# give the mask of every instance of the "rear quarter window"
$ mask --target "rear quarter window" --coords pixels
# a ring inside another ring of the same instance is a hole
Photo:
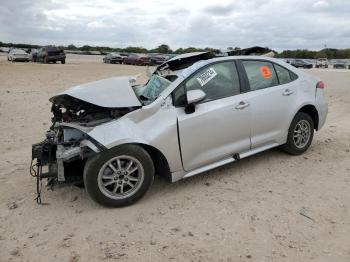
[[[293,81],[291,77],[290,71],[281,66],[277,64],[274,64],[275,69],[278,77],[279,83],[280,84],[286,84],[292,81]]]

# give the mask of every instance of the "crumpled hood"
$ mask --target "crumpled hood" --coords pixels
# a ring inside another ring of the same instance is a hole
[[[136,95],[132,87],[130,82],[136,80],[132,77],[113,77],[88,83],[76,86],[69,89],[52,97],[50,101],[54,103],[58,103],[58,101],[62,101],[64,97],[69,96],[83,101],[89,103],[102,107],[115,108],[129,107],[133,107],[142,106]]]

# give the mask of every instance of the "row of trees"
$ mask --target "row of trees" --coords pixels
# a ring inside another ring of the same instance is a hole
[[[60,48],[66,50],[83,51],[88,52],[95,51],[99,51],[102,53],[115,52],[138,53],[145,53],[180,54],[192,52],[211,51],[218,53],[219,51],[218,49],[210,48],[211,47],[203,48],[190,47],[186,48],[179,48],[173,51],[168,45],[164,44],[160,45],[156,48],[152,49],[148,49],[141,47],[135,47],[131,46],[124,48],[114,48],[103,46],[92,46],[86,45],[79,47],[72,44],[66,46],[57,46]],[[350,59],[350,48],[348,49],[325,49],[317,51],[312,51],[305,49],[291,50],[287,50],[277,53],[277,57],[286,58],[298,58],[313,59],[317,58],[340,59]],[[24,44],[4,43],[0,42],[1,47],[31,48],[38,48],[41,46],[37,45]],[[228,50],[235,50],[240,49],[237,47],[233,48],[229,46]]]
[[[131,46],[124,48],[113,48],[105,46],[92,46],[86,45],[79,47],[72,44],[66,46],[57,46],[58,48],[66,50],[81,51],[89,52],[94,51],[98,51],[102,53],[115,52],[138,53],[151,53],[174,54],[180,54],[192,52],[211,51],[216,52],[220,51],[217,49],[206,47],[208,48],[197,48],[193,47],[183,48],[179,48],[173,51],[168,45],[164,44],[160,45],[156,48],[152,49],[148,49],[141,47],[137,47]],[[24,44],[6,43],[0,42],[0,47],[11,47],[28,49],[39,48],[42,46],[38,45]]]
[[[315,59],[319,58],[338,59],[350,59],[350,48],[348,49],[330,49],[326,48],[328,49],[324,49],[317,51],[312,51],[304,49],[293,50],[289,50],[281,51],[283,52],[277,54],[277,57],[286,58],[296,58]]]
[[[164,44],[163,44],[153,49],[148,49],[141,47],[134,47],[132,46],[124,48],[115,48],[100,46],[93,46],[85,45],[81,47],[77,47],[73,45],[68,45],[67,47],[63,47],[61,48],[71,50],[90,51],[111,52],[117,52],[138,53],[152,53],[171,54],[175,53],[176,54],[180,54],[192,52],[210,51],[219,52],[219,50],[207,47],[208,48],[194,48],[196,47],[181,48],[174,50],[171,49],[168,45]]]

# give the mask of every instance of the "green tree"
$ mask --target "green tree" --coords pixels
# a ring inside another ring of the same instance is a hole
[[[164,44],[162,44],[160,45],[156,48],[149,51],[149,52],[154,53],[156,53],[169,54],[173,52],[168,45]]]
[[[71,44],[67,46],[67,49],[70,50],[77,50],[78,49],[75,45]]]

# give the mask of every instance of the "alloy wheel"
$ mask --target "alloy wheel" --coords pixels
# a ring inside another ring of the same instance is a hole
[[[141,186],[143,182],[144,178],[144,170],[140,162],[135,158],[131,156],[123,155],[125,156],[121,156],[115,157],[106,162],[101,168],[98,175],[98,184],[99,188],[104,195],[110,198],[115,199],[123,199],[131,196],[135,194]]]
[[[300,149],[305,147],[308,143],[310,139],[311,131],[311,126],[309,122],[305,120],[300,120],[296,125],[294,129],[293,136],[293,140],[296,147]]]

